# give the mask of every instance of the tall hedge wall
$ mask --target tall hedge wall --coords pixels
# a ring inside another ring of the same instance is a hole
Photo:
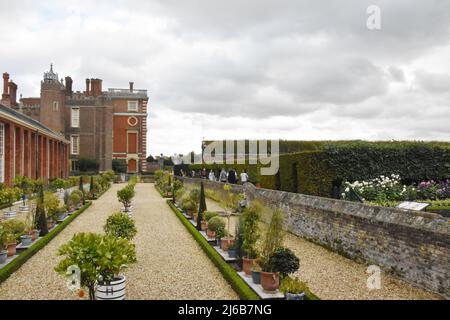
[[[450,144],[445,142],[386,142],[340,141],[336,143],[330,143],[322,145],[320,150],[310,151],[280,155],[280,169],[278,174],[274,176],[263,176],[259,174],[261,165],[232,165],[226,164],[220,165],[191,165],[191,169],[200,171],[202,167],[215,170],[217,175],[221,168],[235,168],[239,173],[246,169],[252,183],[259,183],[261,187],[266,188],[328,197],[332,195],[333,185],[338,185],[344,180],[350,181],[371,179],[381,175],[400,174],[405,183],[409,183],[433,179],[437,180],[450,179]]]

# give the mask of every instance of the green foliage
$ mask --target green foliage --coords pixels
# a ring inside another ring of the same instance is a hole
[[[17,219],[11,219],[3,222],[2,221],[1,227],[2,227],[6,237],[10,240],[14,239],[14,241],[17,241],[21,238],[19,237],[25,234],[26,226],[25,222]]]
[[[292,278],[288,276],[284,278],[281,281],[279,289],[280,291],[286,294],[286,293],[297,294],[304,293],[308,300],[319,300],[319,298],[312,293],[308,287],[306,283],[302,282],[298,277]]]
[[[204,214],[206,222],[207,221],[208,221],[213,217],[218,216],[218,213],[217,212],[207,211]]]
[[[270,223],[265,236],[264,240],[261,254],[263,271],[271,272],[270,271],[272,267],[270,264],[270,258],[277,248],[282,247],[283,239],[283,213],[279,208],[273,211]]]
[[[55,178],[57,179],[52,180],[50,184],[50,189],[52,190],[63,189],[67,188],[67,184],[66,180],[59,178]]]
[[[54,195],[55,194],[50,191],[48,191],[44,193],[44,208],[46,212],[47,217],[56,220],[56,216],[58,212],[58,210],[60,206],[60,201],[58,197]]]
[[[108,217],[104,229],[105,233],[112,236],[124,238],[129,240],[133,239],[137,232],[134,221],[126,214],[119,212],[113,214]]]
[[[299,268],[299,259],[290,249],[282,247],[277,247],[270,256],[264,268],[266,272],[278,272],[282,277],[286,277],[289,274],[296,272]]]
[[[1,189],[0,190],[0,202],[4,204],[7,204],[7,206],[11,207],[14,202],[20,199],[21,194],[22,194],[21,190],[17,187],[6,187]]]
[[[127,171],[127,164],[125,159],[113,159],[112,162],[112,168],[115,173],[126,173]]]
[[[80,158],[78,161],[78,168],[80,172],[97,172],[99,169],[99,162],[95,159]]]
[[[214,216],[216,217],[212,217],[208,222],[208,230],[217,232],[219,228],[225,228],[225,221],[219,216]]]
[[[223,259],[220,255],[183,215],[178,211],[170,201],[167,201],[168,204],[174,213],[175,213],[182,223],[191,234],[208,257],[216,266],[219,270],[226,280],[237,293],[241,299],[246,300],[259,300],[259,296],[239,277],[234,269],[227,263]]]
[[[55,227],[52,231],[43,236],[41,232],[42,239],[33,243],[31,247],[19,253],[18,257],[17,257],[12,261],[1,269],[0,270],[0,283],[7,279],[12,273],[18,269],[29,259],[37,252],[45,246],[55,237],[70,223],[90,206],[92,202],[88,202],[85,206],[77,211]]]
[[[260,205],[257,202],[253,201],[251,205],[244,210],[242,217],[242,232],[243,236],[242,245],[243,254],[248,258],[253,259],[257,258],[258,252],[256,245],[260,237],[259,225],[259,221],[262,209]]]
[[[30,195],[33,191],[35,189],[36,181],[32,179],[22,175],[19,175],[14,178],[13,182],[14,186],[21,189],[21,193],[26,195]]]
[[[74,235],[70,241],[59,248],[58,254],[65,257],[59,263],[55,269],[59,274],[66,275],[68,267],[75,265],[79,267],[81,271],[81,285],[89,289],[90,298],[94,299],[95,285],[100,276],[106,282],[110,281],[122,270],[125,265],[136,262],[136,258],[135,245],[130,243],[128,240],[107,235],[102,235],[91,233],[79,233]]]
[[[41,183],[38,187],[38,195],[36,204],[35,221],[36,225],[36,229],[40,230],[40,234],[41,236],[45,236],[48,232],[47,219],[46,212],[44,204],[44,193],[42,184]]]
[[[126,207],[128,207],[131,203],[132,198],[135,196],[135,192],[133,187],[129,185],[126,186],[118,191],[117,190],[117,195],[119,202],[120,202]]]
[[[70,205],[74,206],[75,207],[79,205],[82,199],[82,194],[80,190],[73,190],[70,195],[69,200]]]

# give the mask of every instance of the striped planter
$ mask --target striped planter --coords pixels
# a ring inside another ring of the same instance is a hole
[[[97,286],[95,295],[97,300],[124,300],[125,298],[126,280],[126,276],[120,275],[108,284],[98,284]]]

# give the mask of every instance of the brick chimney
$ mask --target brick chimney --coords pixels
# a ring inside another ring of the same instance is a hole
[[[94,97],[100,96],[102,93],[102,80],[97,78],[98,79],[91,79],[91,92]]]
[[[67,76],[65,78],[65,92],[66,96],[72,96],[73,91],[72,90],[72,86],[73,82],[71,77]]]
[[[130,92],[133,92],[134,84],[134,82],[129,82],[129,86]]]
[[[13,83],[15,82],[10,81],[8,85],[9,87],[9,92],[10,106],[16,106],[17,102],[17,84]]]
[[[86,81],[86,89],[85,94],[86,96],[90,96],[90,88],[89,90],[90,84],[90,79],[87,78]]]
[[[8,100],[9,98],[9,92],[8,94],[9,86],[9,75],[6,71],[4,74],[3,72],[3,86],[2,101],[4,100]]]

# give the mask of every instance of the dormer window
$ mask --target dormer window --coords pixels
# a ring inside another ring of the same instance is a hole
[[[138,101],[128,101],[128,111],[131,112],[137,112],[138,110]]]

